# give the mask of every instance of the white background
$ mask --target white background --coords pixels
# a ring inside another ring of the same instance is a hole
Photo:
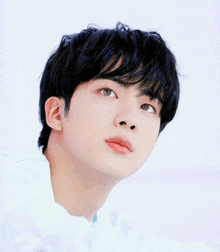
[[[1,69],[0,98],[0,125],[1,129],[0,150],[5,155],[9,155],[13,152],[34,155],[37,150],[37,140],[41,127],[38,121],[38,105],[40,77],[47,59],[52,51],[59,43],[63,34],[70,34],[78,32],[86,28],[88,24],[96,24],[103,28],[113,28],[119,20],[133,28],[145,30],[155,30],[160,33],[176,56],[181,86],[181,95],[179,107],[176,117],[165,129],[160,136],[157,144],[150,158],[140,171],[132,177],[124,181],[114,189],[108,202],[120,191],[118,195],[118,205],[125,211],[138,213],[139,223],[139,228],[146,228],[149,233],[165,236],[169,236],[182,241],[203,241],[210,245],[220,249],[220,223],[219,219],[220,199],[220,81],[219,67],[220,57],[220,2],[216,0],[193,0],[177,1],[147,0],[143,1],[119,0],[103,1],[73,0],[40,0],[36,1],[26,0],[1,1],[0,29],[1,49],[0,62]],[[130,200],[122,201],[120,197]]]

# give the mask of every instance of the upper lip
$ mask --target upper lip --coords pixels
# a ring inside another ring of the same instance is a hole
[[[127,140],[121,137],[113,137],[108,139],[107,138],[106,142],[111,142],[118,143],[118,144],[126,146],[132,153],[133,149],[133,148],[130,142]]]

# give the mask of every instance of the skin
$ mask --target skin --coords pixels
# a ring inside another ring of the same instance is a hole
[[[116,82],[109,80],[97,79],[82,84],[77,87],[72,97],[68,114],[66,116],[64,109],[65,103],[63,99],[56,97],[50,97],[46,102],[45,107],[47,123],[52,129],[49,139],[45,155],[49,162],[51,171],[51,178],[55,201],[64,207],[71,215],[78,216],[83,216],[90,221],[105,201],[109,193],[118,182],[134,173],[142,166],[149,156],[158,138],[160,123],[160,115],[161,105],[156,98],[151,100],[149,96],[140,96],[138,86],[134,85],[126,88]],[[106,144],[105,140],[114,136],[119,136],[130,141],[134,151],[124,154],[118,153],[113,150]],[[122,121],[126,122],[126,124],[118,124]],[[136,126],[132,130],[130,126]]]

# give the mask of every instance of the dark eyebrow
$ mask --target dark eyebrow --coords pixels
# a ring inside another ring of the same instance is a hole
[[[154,94],[151,89],[152,88],[147,88],[149,89],[140,89],[139,91],[139,95],[138,93],[137,97],[141,97],[146,96],[150,97],[151,100],[158,100],[158,103],[162,105],[162,101],[160,96],[158,94]]]

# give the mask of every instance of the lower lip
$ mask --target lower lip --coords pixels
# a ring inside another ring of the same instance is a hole
[[[106,142],[109,147],[115,151],[119,153],[124,154],[128,153],[131,151],[125,146],[121,145],[117,143],[111,142]]]

